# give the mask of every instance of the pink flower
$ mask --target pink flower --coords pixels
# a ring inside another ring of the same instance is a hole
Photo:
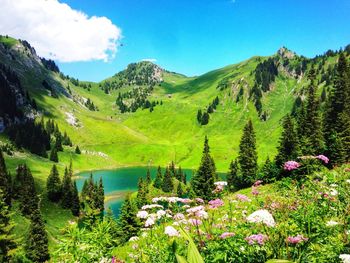
[[[203,204],[204,202],[204,200],[200,198],[195,198],[195,201],[198,203]]]
[[[175,214],[173,218],[176,220],[181,220],[185,219],[185,217],[182,213],[179,213]]]
[[[298,169],[296,168],[300,167],[300,164],[298,162],[294,161],[287,161],[284,165],[284,170],[290,171],[293,170]]]
[[[259,195],[259,191],[256,189],[258,188],[253,186],[252,189],[252,194],[255,196]]]
[[[190,203],[193,201],[191,199],[187,198],[183,198],[179,199],[179,202],[186,204]]]
[[[244,239],[249,242],[247,243],[250,245],[256,244],[256,243],[260,245],[264,245],[265,241],[269,239],[268,238],[266,235],[260,234],[256,234],[249,236]]]
[[[298,235],[294,237],[293,236],[289,236],[287,239],[287,242],[291,244],[297,244],[308,240],[308,238],[306,238],[302,235]]]
[[[209,204],[211,209],[215,209],[224,205],[224,202],[220,199],[214,199],[216,200],[212,200],[207,203]]]
[[[329,160],[329,158],[324,155],[319,155],[317,156],[316,157],[316,158],[322,161],[326,164],[328,164]]]
[[[236,197],[239,201],[244,202],[250,202],[251,201],[246,195],[242,194],[237,194]]]
[[[194,219],[192,218],[188,220],[190,224],[192,224],[194,226],[198,226],[202,224],[202,221],[198,219]]]
[[[222,239],[226,239],[226,238],[234,236],[235,234],[231,232],[224,232],[224,233],[220,235],[221,240]]]
[[[258,180],[252,185],[255,187],[256,187],[262,184],[264,182],[262,180]]]
[[[176,236],[176,237],[180,235],[179,233],[174,227],[170,226],[166,226],[165,228],[165,232],[164,233],[170,237],[172,237]]]

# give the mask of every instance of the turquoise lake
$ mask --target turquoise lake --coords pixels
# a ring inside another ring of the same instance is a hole
[[[123,202],[127,193],[136,191],[139,178],[142,177],[146,179],[147,167],[129,167],[125,168],[120,168],[112,170],[104,170],[89,172],[84,172],[77,175],[78,178],[76,179],[78,190],[81,191],[84,181],[89,178],[91,172],[95,181],[98,181],[102,177],[103,181],[106,199],[105,205],[105,209],[110,208],[113,212],[116,217],[119,215],[120,209]],[[188,181],[191,177],[194,170],[187,169],[183,169],[183,171],[187,176]],[[150,170],[152,178],[154,179],[157,171],[157,167],[151,167]],[[162,169],[162,170],[164,174],[164,169]]]

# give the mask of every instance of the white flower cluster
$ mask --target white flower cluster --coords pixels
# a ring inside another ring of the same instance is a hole
[[[172,237],[176,237],[180,236],[179,232],[173,227],[171,226],[167,226],[165,227],[165,231],[164,233],[169,236]]]
[[[344,263],[350,263],[350,254],[341,254],[339,257],[342,261]]]
[[[163,206],[158,204],[152,204],[150,205],[146,205],[142,206],[142,210],[144,210],[156,208],[163,208]]]
[[[274,227],[276,223],[273,217],[268,211],[264,209],[260,209],[251,214],[247,217],[247,221],[251,223],[262,223],[270,227]]]

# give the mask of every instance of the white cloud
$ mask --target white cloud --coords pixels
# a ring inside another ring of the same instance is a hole
[[[69,6],[56,0],[0,0],[1,11],[0,22],[0,34],[22,39],[27,40],[37,51],[39,55],[64,62],[99,60],[107,61],[115,56],[118,46],[118,42],[122,37],[120,28],[113,24],[108,18],[95,16],[89,17],[81,11],[74,10]]]
[[[145,58],[147,59],[142,59],[142,61],[146,61],[154,63],[158,60],[154,58]]]

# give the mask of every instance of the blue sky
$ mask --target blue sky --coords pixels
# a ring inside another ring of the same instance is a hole
[[[80,10],[90,16],[105,16],[121,29],[123,37],[121,41],[124,45],[119,48],[115,58],[109,62],[99,61],[58,63],[60,68],[64,73],[82,80],[99,81],[110,76],[123,69],[130,63],[139,61],[143,59],[154,58],[157,64],[166,69],[191,76],[202,74],[208,71],[244,60],[255,55],[272,55],[280,46],[285,46],[300,54],[308,57],[323,53],[328,49],[337,49],[350,43],[350,0],[344,0],[240,0],[101,0],[62,0],[74,9]]]

